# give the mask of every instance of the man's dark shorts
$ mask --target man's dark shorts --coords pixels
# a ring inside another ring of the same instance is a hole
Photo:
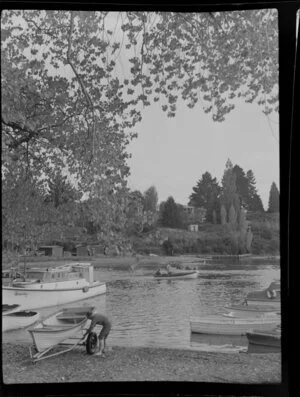
[[[105,325],[107,326],[103,326],[99,335],[99,339],[106,339],[109,334],[110,330],[111,330],[111,326]]]

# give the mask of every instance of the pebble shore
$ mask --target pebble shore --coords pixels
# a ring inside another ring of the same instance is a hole
[[[91,355],[87,355],[84,347],[77,348],[65,354],[38,362],[33,364],[30,357],[28,345],[6,343],[2,345],[3,380],[5,384],[32,383],[98,382],[123,381],[173,381],[256,384],[281,383],[281,357],[280,353],[262,354],[236,353],[236,354],[216,353],[143,347],[113,347],[106,354],[105,358]]]

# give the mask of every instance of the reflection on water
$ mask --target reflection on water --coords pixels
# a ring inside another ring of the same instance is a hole
[[[245,337],[224,339],[225,338],[190,334],[189,316],[198,316],[223,313],[225,306],[242,301],[250,291],[266,288],[274,278],[280,278],[279,264],[263,264],[252,266],[243,263],[238,265],[204,264],[198,266],[199,274],[198,279],[180,280],[158,280],[153,277],[154,267],[139,267],[133,272],[120,268],[103,268],[95,270],[95,278],[107,283],[107,294],[63,306],[82,306],[94,305],[99,312],[105,313],[111,318],[113,326],[108,340],[112,345],[131,346],[159,346],[164,347],[208,350],[213,349],[219,351],[234,352],[248,345]],[[8,332],[3,334],[3,341],[31,341],[29,333],[25,330]],[[59,309],[59,307],[40,309],[42,318]]]

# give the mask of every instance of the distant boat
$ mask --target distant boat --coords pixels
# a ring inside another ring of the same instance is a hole
[[[2,305],[2,331],[5,332],[11,330],[28,327],[38,321],[39,318],[41,314],[35,311],[22,310],[22,311],[18,310],[19,305]]]
[[[246,334],[249,344],[262,346],[271,347],[281,348],[281,328],[279,327],[274,327],[276,328],[272,328],[265,330],[257,330],[257,329],[247,332]]]
[[[66,340],[75,336],[78,332],[84,328],[88,320],[87,313],[95,310],[96,309],[90,306],[88,307],[84,307],[64,308],[50,315],[45,319],[33,327],[28,330],[31,336],[37,352],[45,352]]]
[[[173,271],[166,273],[157,273],[157,271],[154,275],[155,278],[162,279],[194,279],[198,277],[198,271],[194,271]]]
[[[102,294],[106,293],[106,284],[98,281],[94,281],[94,277],[93,273],[94,269],[90,263],[74,263],[55,268],[32,268],[26,272],[26,281],[14,281],[11,286],[2,286],[3,293],[2,298],[4,304],[19,304],[21,309],[32,309],[44,307],[55,306],[93,297]]]
[[[253,329],[263,330],[267,330],[271,327],[274,327],[280,323],[280,317],[277,316],[265,318],[234,318],[222,315],[212,315],[210,316],[196,317],[192,317],[190,320],[191,333],[192,332],[204,334],[225,335],[246,335],[246,331],[247,332]]]

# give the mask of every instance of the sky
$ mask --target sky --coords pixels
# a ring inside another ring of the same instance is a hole
[[[204,113],[200,106],[190,110],[183,102],[178,108],[176,117],[169,119],[159,106],[159,102],[150,106],[143,111],[143,119],[136,129],[138,136],[128,147],[128,152],[132,153],[132,158],[128,161],[131,171],[129,179],[129,187],[133,190],[137,189],[143,192],[153,185],[157,188],[159,201],[164,201],[171,195],[179,204],[187,204],[193,187],[206,171],[210,172],[220,183],[224,172],[226,162],[228,158],[232,161],[233,165],[237,164],[246,172],[251,168],[256,179],[256,186],[265,208],[267,210],[270,188],[273,180],[279,189],[279,135],[278,114],[272,114],[269,118],[262,113],[262,109],[254,104],[247,104],[240,101],[235,109],[228,114],[225,121],[220,123],[213,121],[210,114]]]

